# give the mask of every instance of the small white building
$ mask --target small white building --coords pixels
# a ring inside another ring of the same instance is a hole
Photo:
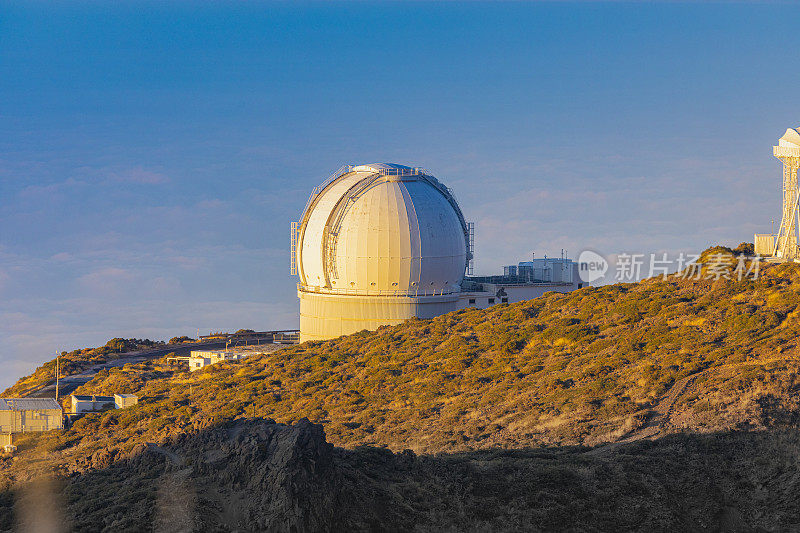
[[[116,394],[112,396],[86,395],[71,395],[69,403],[70,407],[70,414],[79,414],[93,412],[98,412],[109,409],[119,409],[132,406],[138,404],[138,396],[131,394]]]
[[[201,369],[207,366],[224,361],[238,361],[255,354],[260,354],[275,350],[277,347],[273,345],[266,345],[260,346],[241,347],[233,348],[222,350],[195,350],[190,352],[189,363],[189,370],[193,372]]]
[[[189,365],[189,370],[193,372],[201,369],[209,365],[217,363],[222,361],[239,360],[240,358],[236,352],[225,350],[194,350],[190,352]]]
[[[565,293],[582,288],[584,284],[579,277],[578,264],[570,259],[545,257],[504,267],[504,274],[492,276],[466,276],[461,285],[461,292],[458,303],[458,309],[471,308],[484,309],[493,305],[504,303],[514,303],[535,298],[551,291]]]

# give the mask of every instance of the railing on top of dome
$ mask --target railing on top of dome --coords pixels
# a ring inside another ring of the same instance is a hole
[[[425,169],[420,167],[408,168],[385,168],[377,169],[373,172],[382,175],[394,175],[398,176],[423,175],[432,179],[437,186],[441,188],[454,198],[452,190],[440,183]],[[304,218],[310,206],[318,194],[333,181],[341,176],[350,172],[355,168],[353,165],[344,165],[333,173],[321,184],[313,189],[302,212],[301,221]]]
[[[342,295],[373,296],[407,296],[411,297],[456,295],[460,293],[459,288],[439,289],[434,289],[429,291],[418,288],[405,290],[382,290],[378,289],[372,290],[368,289],[342,288],[332,288],[313,286],[305,286],[297,282],[298,291],[323,294]]]
[[[303,220],[311,204],[318,194],[333,181],[344,174],[351,172],[354,167],[351,165],[344,165],[333,173],[321,184],[313,189],[302,212],[301,222]]]
[[[378,169],[376,172],[381,175],[392,175],[403,176],[418,175],[425,176],[431,184],[438,188],[444,193],[448,201],[454,208],[458,212],[460,212],[458,205],[457,199],[454,193],[451,189],[440,182],[424,168],[420,167],[415,167],[413,168],[392,168]],[[465,226],[465,234],[467,230]]]
[[[415,168],[403,169],[393,168],[385,169],[381,169],[377,172],[384,175],[418,175],[425,176],[428,182],[441,191],[457,213],[461,213],[458,202],[453,190],[443,184],[425,169],[420,167],[413,167]],[[468,239],[468,228],[465,221],[463,227],[465,234]]]
[[[393,168],[385,168],[377,169],[376,173],[383,175],[409,176],[414,175],[430,175],[425,169],[420,167],[408,168]]]

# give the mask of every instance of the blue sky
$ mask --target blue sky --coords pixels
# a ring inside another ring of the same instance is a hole
[[[800,125],[800,59],[799,6],[767,3],[345,3],[0,3],[0,338],[0,388],[62,349],[99,345],[115,335],[157,338],[217,330],[296,327],[295,280],[288,275],[288,226],[299,214],[311,189],[342,164],[387,161],[426,167],[455,191],[467,219],[476,221],[476,271],[488,273],[529,256],[590,248],[606,253],[700,250],[713,243],[737,244],[768,228],[779,213],[780,167],[770,148],[787,127]]]

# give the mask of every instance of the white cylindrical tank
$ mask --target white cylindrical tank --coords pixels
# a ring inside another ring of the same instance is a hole
[[[314,191],[297,227],[295,260],[299,277],[300,319],[301,340],[327,339],[386,324],[395,324],[411,317],[429,318],[454,310],[468,259],[469,236],[466,224],[452,193],[432,176],[421,169],[392,164],[345,166]]]

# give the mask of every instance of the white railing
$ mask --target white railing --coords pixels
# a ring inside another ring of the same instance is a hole
[[[305,217],[305,215],[316,196],[333,181],[344,174],[351,172],[354,167],[351,165],[344,165],[330,175],[321,185],[314,187],[302,212],[301,222]]]
[[[386,168],[376,169],[376,172],[381,175],[401,176],[424,175],[429,175],[425,169],[418,167],[413,168]]]
[[[438,296],[455,295],[461,292],[453,288],[426,291],[421,289],[393,290],[365,289],[347,288],[332,288],[312,286],[304,286],[298,282],[297,289],[302,292],[338,295],[369,296],[387,296],[410,297]]]

